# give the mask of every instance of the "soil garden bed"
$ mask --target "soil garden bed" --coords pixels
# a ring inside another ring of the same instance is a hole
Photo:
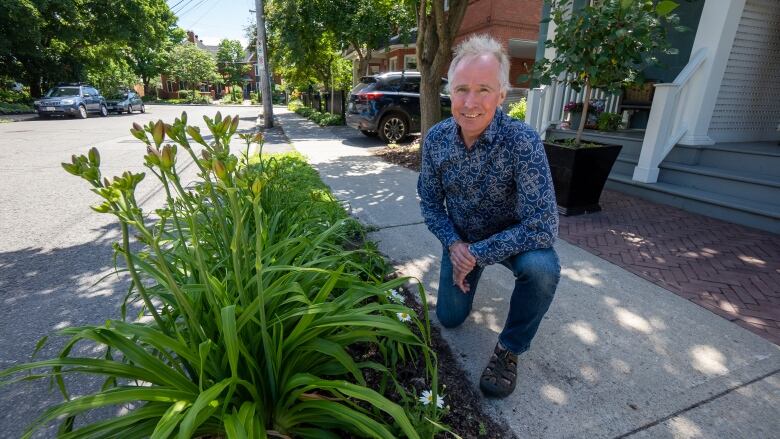
[[[376,155],[388,162],[400,165],[412,170],[419,172],[420,170],[420,139],[418,138],[407,144],[397,145],[393,144],[389,145],[375,152]]]
[[[483,409],[481,402],[484,397],[470,383],[465,371],[460,367],[457,359],[447,343],[442,337],[440,330],[437,326],[431,324],[431,340],[432,346],[438,357],[439,382],[444,385],[444,392],[445,404],[450,410],[442,419],[455,433],[464,438],[486,438],[495,439],[516,437],[507,426],[493,420]],[[403,381],[409,382],[408,387],[415,387],[418,392],[422,392],[424,383],[419,382],[419,370],[424,367],[420,358],[417,362],[408,362],[403,369],[397,370],[398,377]],[[423,312],[423,306],[419,303],[416,288],[412,292],[405,288],[399,289],[405,300],[405,304],[421,316]],[[453,436],[441,432],[437,437],[448,438]]]

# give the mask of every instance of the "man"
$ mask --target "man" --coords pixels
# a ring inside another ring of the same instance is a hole
[[[558,215],[549,167],[539,136],[528,125],[507,116],[500,108],[508,90],[509,61],[501,45],[489,36],[474,36],[457,47],[448,73],[453,116],[432,127],[424,141],[422,167],[418,182],[422,214],[429,229],[443,244],[436,314],[442,325],[448,328],[459,326],[469,315],[479,279],[485,266],[499,262],[512,271],[515,279],[507,320],[490,360],[480,379],[480,388],[486,396],[505,397],[513,392],[517,377],[517,356],[527,350],[553,298],[560,274],[558,258],[552,246],[558,230]]]

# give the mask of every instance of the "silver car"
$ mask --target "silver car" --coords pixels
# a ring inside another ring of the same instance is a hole
[[[145,113],[145,106],[140,96],[136,93],[132,91],[123,91],[106,100],[108,111],[118,113],[116,114],[121,114],[125,112],[130,113],[134,111],[140,111],[141,113]]]

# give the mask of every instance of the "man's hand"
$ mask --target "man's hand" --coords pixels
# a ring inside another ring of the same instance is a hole
[[[466,294],[470,289],[470,286],[466,280],[466,276],[476,267],[476,259],[471,253],[468,248],[469,244],[461,241],[457,241],[450,246],[449,250],[451,262],[453,266],[453,283],[457,286]]]

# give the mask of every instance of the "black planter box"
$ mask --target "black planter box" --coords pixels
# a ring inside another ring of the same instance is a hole
[[[623,145],[602,145],[595,147],[570,148],[552,143],[544,142],[545,151],[550,165],[559,214],[568,216],[601,211],[599,199],[608,176]]]

